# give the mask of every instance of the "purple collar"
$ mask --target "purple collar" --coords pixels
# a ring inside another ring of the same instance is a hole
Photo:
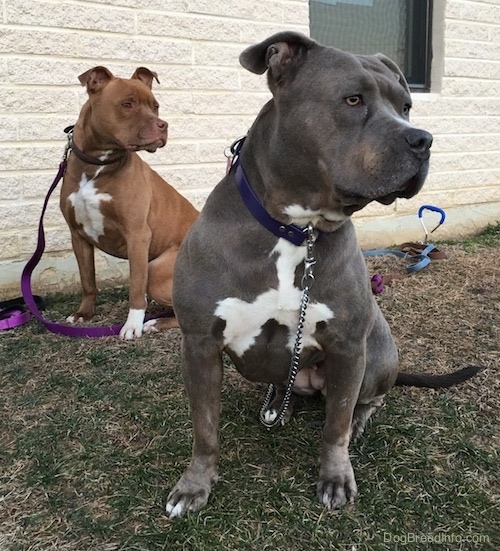
[[[238,190],[243,201],[250,212],[259,223],[278,237],[286,239],[293,244],[299,246],[307,239],[307,228],[302,228],[293,224],[285,224],[271,217],[262,204],[252,189],[244,171],[242,164],[238,156],[233,163],[232,168],[235,172],[235,177]],[[318,239],[322,238],[323,232],[318,230]]]

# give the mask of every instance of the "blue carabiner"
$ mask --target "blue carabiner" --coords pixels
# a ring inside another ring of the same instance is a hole
[[[444,210],[440,208],[433,205],[422,205],[418,211],[418,216],[425,233],[425,242],[427,240],[429,233],[433,233],[439,226],[443,224],[446,218],[446,215]],[[441,216],[439,223],[428,233],[425,225],[423,221],[423,210],[427,210],[439,213]]]

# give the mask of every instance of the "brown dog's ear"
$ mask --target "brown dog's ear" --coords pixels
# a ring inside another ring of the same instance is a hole
[[[271,88],[273,88],[273,82],[278,85],[282,83],[286,74],[299,66],[307,51],[317,45],[315,41],[302,34],[290,31],[285,31],[273,35],[267,39],[260,43],[249,47],[241,53],[239,59],[242,66],[252,72],[258,74],[262,74],[269,68],[268,78]]]
[[[408,84],[404,75],[396,63],[389,58],[383,54],[378,53],[374,55],[389,69],[393,72],[395,77],[400,83],[407,93],[411,93]]]
[[[106,68],[102,66],[97,66],[87,71],[78,77],[80,82],[82,86],[87,86],[87,91],[89,94],[94,93],[98,91],[104,87],[110,80],[114,78],[111,72]]]
[[[153,80],[156,80],[159,85],[160,82],[156,73],[144,67],[138,67],[134,73],[131,78],[140,80],[144,83],[151,89],[152,87]]]

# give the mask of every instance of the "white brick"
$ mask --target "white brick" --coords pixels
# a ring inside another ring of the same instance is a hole
[[[140,10],[154,10],[170,12],[183,12],[187,11],[187,0],[141,0],[140,5]],[[137,9],[138,7],[138,0],[93,0],[94,3],[99,3],[105,5],[110,5],[120,7],[125,7]]]
[[[8,200],[9,201],[20,199],[22,196],[22,177],[18,175],[8,175],[6,176],[0,176],[0,201]]]
[[[208,18],[200,16],[192,16],[172,14],[165,15],[160,13],[139,12],[137,15],[137,30],[139,34],[155,36],[161,36],[167,38],[180,38],[192,40],[217,40],[225,42],[239,42],[239,26],[232,21],[223,19]]]
[[[309,1],[303,1],[301,2],[295,2],[285,3],[284,8],[284,14],[283,23],[295,26],[303,26],[305,22],[309,21]],[[309,29],[305,29],[305,34],[309,35]]]
[[[283,2],[268,0],[259,2],[257,10],[255,3],[244,0],[188,0],[187,11],[191,13],[226,17],[230,15],[236,19],[246,19],[254,21],[274,21],[283,22]]]
[[[62,140],[66,141],[66,135],[64,132],[64,128],[75,123],[77,116],[75,115],[44,117],[23,117],[19,119],[19,141],[58,141]],[[61,156],[63,151],[63,145],[61,145]]]
[[[36,228],[41,214],[42,202],[21,203],[9,202],[0,204],[0,231],[5,230],[9,230],[13,228]],[[48,207],[44,217],[44,221],[47,226],[56,224],[59,225],[62,221],[62,215],[58,207],[52,201],[49,207]]]
[[[398,202],[397,212],[402,214],[407,213],[416,213],[422,204],[430,203],[444,209],[460,206],[487,203],[500,202],[500,187],[493,188],[471,188],[464,190],[447,190],[440,192],[427,193],[425,189],[415,197],[411,199]]]
[[[0,142],[13,141],[18,138],[18,121],[17,117],[4,117],[0,116]]]
[[[238,58],[243,49],[241,45],[214,44],[203,42],[194,44],[194,63],[201,66],[213,65],[214,66],[227,66],[234,67],[239,65]]]
[[[498,79],[500,76],[500,62],[476,60],[473,61],[469,60],[446,59],[445,64],[445,77],[463,77],[479,79]]]
[[[62,2],[45,2],[41,0],[5,0],[6,22],[10,24],[40,26],[87,30],[97,30],[124,33],[133,33],[135,29],[134,15],[130,10],[116,9],[108,7],[103,8],[94,6]]]
[[[76,92],[69,90],[62,90],[55,87],[51,88],[39,89],[17,88],[0,88],[0,112],[12,114],[15,113],[35,113],[39,115],[43,113],[52,113],[56,114],[65,113],[69,113],[73,116],[79,112],[79,104]]]
[[[448,20],[445,24],[447,41],[446,39],[446,52],[449,56],[450,43],[454,38],[458,39],[466,44],[472,41],[486,41],[490,40],[490,28],[481,24],[471,23],[467,23],[462,21]],[[468,40],[467,40],[468,36],[471,40]]]
[[[486,62],[490,62],[494,60],[500,60],[500,42],[496,43],[469,41],[471,40],[447,40],[446,49],[447,57],[454,58],[464,58],[482,60],[489,60]],[[478,62],[471,63],[469,60],[469,65],[472,65]]]
[[[465,20],[489,23],[498,25],[500,18],[500,4],[496,3],[490,5],[475,1],[477,2],[464,2],[461,7],[460,16]]]
[[[500,132],[497,134],[472,134],[466,135],[446,134],[438,135],[434,134],[434,140],[432,150],[440,152],[453,152],[460,151],[475,152],[498,151],[500,156]]]
[[[500,113],[500,98],[489,97],[487,98],[445,98],[433,94],[431,99],[430,95],[422,94],[413,94],[412,121],[417,117],[421,117],[437,115],[445,116],[451,116],[455,115],[464,116],[487,116],[485,115],[498,116]]]
[[[431,166],[433,171],[438,172],[465,170],[483,169],[488,168],[495,169],[498,165],[499,153],[498,152],[491,152],[471,153],[467,152],[449,153],[436,153],[431,156]]]
[[[54,159],[59,163],[61,156],[61,148],[57,146],[47,146],[19,145],[17,146],[8,146],[0,147],[0,171],[26,170],[49,169],[54,166]]]
[[[256,22],[248,22],[250,23],[240,25],[240,41],[249,45],[255,43],[259,42],[278,32],[290,30],[302,33],[308,35],[309,33],[308,25],[297,25],[287,24],[276,21],[272,21],[268,22],[264,22],[260,23]]]
[[[24,55],[28,54],[43,55],[65,56],[70,52],[78,51],[79,36],[77,32],[60,32],[51,30],[47,31],[39,31],[31,29],[2,29],[0,36],[0,49],[3,53],[20,54]]]
[[[193,110],[196,115],[215,115],[219,114],[230,115],[247,115],[255,116],[271,97],[270,92],[262,93],[252,93],[248,94],[243,92],[238,94],[230,93],[220,93],[198,94],[192,98],[194,105]]]
[[[98,60],[104,58],[108,60],[127,60],[143,66],[150,62],[157,64],[161,63],[170,64],[190,64],[192,59],[192,46],[187,42],[175,42],[158,38],[144,37],[138,39],[112,36],[92,35],[85,34],[79,38],[78,52],[81,57],[92,58]]]
[[[172,185],[181,192],[185,193],[189,190],[212,188],[225,176],[225,162],[222,162],[217,165],[212,164],[202,165],[201,164],[194,167],[168,167],[168,173],[158,168],[158,173],[168,181]]]
[[[169,121],[169,134],[172,139],[196,140],[197,141],[216,138],[217,137],[229,140],[233,140],[246,133],[253,121],[254,117],[237,117],[233,116],[217,117],[200,117],[179,118],[171,117]]]
[[[445,77],[443,79],[442,92],[443,96],[482,97],[480,96],[496,97],[500,96],[500,81],[477,80],[462,78],[453,78]]]
[[[486,117],[480,116],[466,116],[460,117],[424,117],[420,118],[414,117],[413,124],[418,127],[423,128],[434,134],[466,134],[477,133],[481,134],[486,132],[496,133],[500,132],[500,116],[493,117],[491,116]]]
[[[195,67],[188,67],[182,68],[176,67],[172,67],[161,80],[162,86],[182,90],[239,90],[239,72],[235,69]]]
[[[169,138],[165,147],[158,149],[155,153],[141,152],[139,153],[142,159],[157,171],[157,167],[175,164],[194,164],[198,162],[198,148],[196,143],[180,143],[170,138]]]
[[[160,105],[160,117],[166,118],[167,122],[170,115],[183,113],[186,114],[190,114],[194,113],[193,100],[193,95],[191,91],[177,92],[170,89],[163,89],[166,88],[162,86],[159,88],[154,90],[154,94]],[[161,81],[163,80],[163,76],[159,76]]]
[[[462,2],[455,0],[446,0],[445,5],[445,17],[448,19],[461,19],[461,12]]]
[[[484,169],[478,169],[467,171],[463,170],[459,170],[447,172],[431,172],[428,177],[424,185],[425,190],[431,191],[435,190],[452,189],[458,190],[463,188],[474,187],[493,187],[497,186],[500,179],[500,169],[494,169],[486,168]]]

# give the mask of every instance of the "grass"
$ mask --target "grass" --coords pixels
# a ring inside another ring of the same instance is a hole
[[[464,244],[439,244],[449,255],[416,275],[396,281],[377,298],[390,323],[401,352],[401,370],[446,372],[470,363],[485,365],[485,370],[473,380],[450,390],[394,389],[360,441],[350,448],[360,494],[357,504],[329,513],[314,500],[321,432],[317,427],[323,417],[323,401],[319,398],[302,401],[288,426],[268,432],[257,420],[264,387],[245,382],[227,362],[223,393],[221,477],[204,511],[172,522],[164,514],[164,501],[190,458],[191,424],[180,375],[180,333],[176,330],[125,343],[115,339],[71,339],[46,332],[36,321],[0,334],[0,417],[0,551],[56,551],[286,550],[498,549],[500,542],[498,531],[499,475],[499,297],[498,256],[500,248],[499,225]],[[117,323],[126,316],[127,289],[110,289],[101,293],[96,323]],[[48,318],[59,322],[77,305],[79,296],[59,294],[46,297]],[[404,271],[404,263],[394,258],[382,257],[368,260],[370,272]]]

